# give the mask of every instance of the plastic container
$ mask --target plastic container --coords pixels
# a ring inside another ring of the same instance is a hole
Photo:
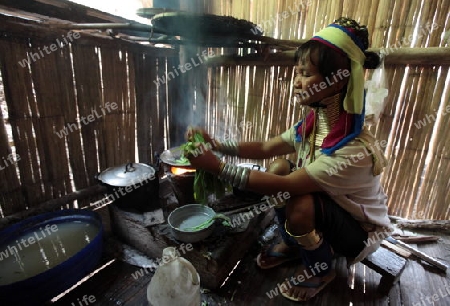
[[[200,278],[194,266],[187,260],[181,257],[174,247],[168,247],[163,250],[162,263],[157,269],[147,288],[147,298],[150,305],[155,306],[174,306],[178,305],[189,306],[201,306]]]

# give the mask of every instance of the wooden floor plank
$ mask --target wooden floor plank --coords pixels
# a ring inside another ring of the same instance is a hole
[[[361,263],[355,264],[349,274],[344,257],[335,259],[334,265],[337,275],[336,279],[314,298],[301,304],[307,306],[311,305],[326,306],[331,305],[378,306],[396,306],[433,305],[433,301],[429,303],[426,299],[438,298],[434,305],[450,305],[450,276],[439,271],[411,257],[397,284],[392,287],[388,294],[383,295],[377,290],[381,275]],[[261,247],[256,241],[250,248],[248,252],[223,286],[213,292],[206,291],[202,293],[202,301],[208,301],[208,306],[228,305],[257,306],[263,305],[272,306],[292,306],[300,304],[288,300],[280,295],[277,286],[287,277],[293,276],[299,263],[289,263],[274,269],[262,270],[257,267],[255,259]],[[146,274],[135,280],[132,275],[138,268],[117,260],[103,271],[53,304],[53,306],[71,305],[85,295],[94,295],[97,301],[95,305],[107,306],[111,305],[130,306],[141,306],[148,305],[146,291],[148,284],[151,280],[152,274]],[[444,237],[436,243],[414,245],[420,250],[449,264],[450,254],[450,240],[448,236]],[[352,280],[352,274],[354,274],[352,289],[347,282]],[[270,292],[279,294],[271,298],[269,296]]]

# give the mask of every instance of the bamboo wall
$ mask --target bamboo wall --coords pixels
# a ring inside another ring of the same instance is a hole
[[[0,215],[7,216],[38,205],[44,202],[96,184],[95,175],[107,168],[129,162],[152,162],[154,152],[161,152],[165,145],[164,135],[167,135],[167,105],[170,101],[167,94],[168,85],[157,88],[152,81],[166,73],[167,51],[153,51],[128,43],[121,43],[84,34],[72,43],[47,54],[42,49],[55,43],[56,39],[68,35],[65,31],[51,31],[47,28],[30,23],[17,23],[12,19],[3,18],[11,22],[2,24],[0,31],[4,34],[0,40],[0,71],[3,82],[9,121],[0,120],[0,154],[3,168],[0,172]],[[18,63],[34,53],[44,52],[40,59],[30,60],[29,66],[23,67]],[[13,151],[16,162],[5,167],[5,160]],[[66,207],[82,207],[90,204],[85,201],[77,203],[68,203]],[[13,140],[8,139],[7,128],[10,124]],[[66,133],[60,133],[66,127]]]
[[[371,128],[380,140],[389,141],[385,153],[390,162],[381,179],[389,197],[389,214],[416,219],[450,219],[450,161],[449,156],[450,138],[448,132],[450,116],[444,116],[446,107],[450,107],[449,66],[394,65],[386,67],[387,81],[389,92],[386,108],[378,125]],[[368,26],[370,37],[370,47],[384,49],[385,54],[393,53],[397,48],[416,47],[450,47],[450,0],[359,0],[302,0],[273,0],[243,1],[223,0],[219,1],[204,1],[205,11],[220,15],[228,15],[248,20],[262,27],[266,36],[287,40],[306,39],[340,16],[348,16]],[[209,76],[210,90],[208,102],[215,111],[206,113],[206,122],[216,122],[211,131],[220,131],[223,127],[242,140],[262,140],[279,134],[298,120],[298,110],[288,103],[291,95],[292,67],[266,66],[211,67]],[[416,126],[423,118],[428,121],[421,129]],[[241,121],[251,128],[241,129]],[[417,38],[410,40],[408,36],[415,33]]]

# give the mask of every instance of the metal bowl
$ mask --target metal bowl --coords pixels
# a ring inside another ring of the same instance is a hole
[[[199,204],[188,204],[173,210],[168,217],[168,223],[172,231],[173,235],[176,239],[187,243],[198,242],[206,238],[212,234],[214,226],[214,222],[210,222],[210,224],[199,230],[192,230],[191,228],[199,225],[208,220],[212,220],[216,215],[215,211],[211,208],[207,206]]]

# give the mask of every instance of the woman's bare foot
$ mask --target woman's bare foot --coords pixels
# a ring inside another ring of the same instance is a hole
[[[257,265],[262,269],[269,269],[280,265],[286,262],[294,260],[300,258],[298,254],[282,240],[282,241],[276,244],[269,245],[263,248],[259,255],[256,257]]]
[[[302,265],[298,268],[294,276],[289,279],[286,279],[280,287],[281,294],[285,297],[293,301],[306,301],[310,299],[320,292],[324,287],[334,279],[336,275],[334,270],[333,270],[324,263],[320,264],[319,263],[313,266],[306,268]],[[330,271],[325,276],[319,277],[315,275],[325,270]]]

